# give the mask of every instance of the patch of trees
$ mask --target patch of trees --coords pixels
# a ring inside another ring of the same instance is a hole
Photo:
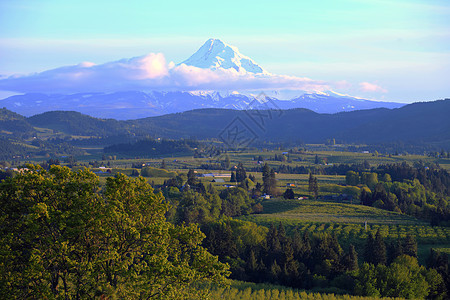
[[[166,180],[161,188],[164,195],[172,205],[172,210],[169,215],[169,219],[176,223],[187,223],[185,224],[197,223],[202,224],[223,217],[233,217],[261,212],[263,208],[260,202],[256,199],[249,197],[249,190],[253,184],[248,178],[244,179],[238,186],[224,189],[219,192],[211,184],[205,187],[203,183],[198,180],[193,170],[189,170],[187,176],[179,175],[168,180]]]
[[[104,148],[104,153],[115,153],[129,156],[133,156],[152,157],[170,154],[181,153],[192,153],[194,148],[199,147],[199,143],[195,141],[191,140],[169,140],[163,139],[159,140],[149,139],[145,139],[132,143],[125,143],[108,146]]]
[[[362,205],[372,206],[392,211],[401,212],[431,221],[433,225],[441,224],[444,225],[450,221],[450,174],[445,170],[438,168],[434,168],[426,167],[419,163],[415,167],[411,166],[406,163],[396,164],[381,165],[372,172],[359,172],[351,170],[346,173],[346,184],[351,186],[364,185],[368,187],[361,187],[360,197]]]
[[[29,147],[26,142],[20,140],[1,138],[0,136],[0,160],[11,160],[15,158],[23,159],[28,156],[41,155],[39,156],[49,155],[53,156],[58,155],[81,155],[85,153],[83,149],[76,148],[66,142],[57,143],[53,143],[50,141],[43,141],[38,139],[32,140],[31,145],[35,147]]]
[[[380,165],[375,171],[382,176],[385,174],[389,174],[393,181],[401,182],[407,180],[411,180],[418,179],[421,184],[428,190],[444,196],[450,196],[450,174],[446,170],[438,168],[432,168],[424,166],[423,163],[417,163],[416,166],[410,166],[405,162],[401,164],[394,164]]]
[[[288,236],[281,222],[277,227],[272,223],[269,229],[250,222],[228,219],[202,224],[202,230],[207,235],[203,245],[222,260],[230,265],[233,279],[261,283],[270,283],[305,289],[324,289],[338,293],[355,293],[359,295],[372,296],[443,299],[446,295],[446,282],[444,278],[448,278],[448,261],[438,254],[430,256],[428,269],[417,264],[417,243],[410,235],[401,240],[395,240],[388,246],[379,231],[375,236],[368,236],[364,255],[359,256],[353,244],[344,251],[336,237],[327,233],[312,234],[307,231],[301,232],[295,229],[292,235]],[[358,259],[362,262],[360,267]]]
[[[339,164],[328,166],[317,165],[313,166],[293,166],[281,164],[277,170],[278,173],[295,174],[307,174],[311,173],[317,175],[345,175],[349,171],[361,172],[370,170],[370,165],[366,160],[362,163],[358,164]]]

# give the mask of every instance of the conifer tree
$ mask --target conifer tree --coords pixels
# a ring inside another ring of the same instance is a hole
[[[257,271],[258,267],[258,265],[254,250],[252,249],[250,252],[249,257],[247,263],[247,270],[252,274]]]
[[[284,192],[283,197],[286,199],[294,199],[295,197],[295,195],[292,189],[289,188]]]
[[[317,177],[314,177],[313,184],[313,193],[316,200],[318,197],[319,191],[319,187]]]
[[[263,192],[267,194],[277,195],[276,185],[276,182],[275,171],[269,167],[266,162],[263,168]]]
[[[410,256],[418,258],[417,257],[417,243],[415,239],[412,235],[408,234],[405,239],[402,246],[403,246],[403,253]]]
[[[372,233],[369,232],[366,241],[366,243],[364,251],[364,261],[368,263],[372,263],[373,265],[373,258],[374,240]]]
[[[311,194],[313,191],[314,177],[312,173],[310,171],[309,175],[308,186],[308,190]]]
[[[380,230],[378,230],[375,236],[374,242],[373,253],[373,261],[374,265],[381,264],[385,265],[387,261],[386,248],[386,246],[383,238],[381,235]]]
[[[281,250],[281,245],[279,236],[277,228],[275,227],[273,223],[272,223],[266,238],[268,251],[274,253],[274,254],[280,252]]]
[[[230,182],[236,182],[236,176],[234,172],[232,170],[231,175]]]
[[[395,240],[397,241],[392,241],[389,248],[388,255],[388,263],[392,263],[396,258],[402,255],[403,255],[403,247],[400,239]]]
[[[187,184],[191,186],[193,186],[197,184],[197,179],[195,173],[196,172],[192,169],[189,169],[188,173],[187,174]]]
[[[354,271],[358,269],[358,256],[354,246],[352,245],[354,244],[350,244],[348,253],[345,256],[343,260],[343,263],[346,270],[350,271]]]
[[[276,260],[274,260],[271,266],[270,271],[270,276],[273,282],[279,282],[279,278],[282,270],[281,271],[281,267],[278,264]]]
[[[245,169],[242,163],[240,162],[237,167],[236,172],[236,180],[237,182],[241,182],[243,181],[247,178]]]

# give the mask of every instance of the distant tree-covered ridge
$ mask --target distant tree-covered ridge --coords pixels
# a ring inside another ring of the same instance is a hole
[[[240,120],[245,128],[252,131],[259,138],[255,140],[255,145],[262,142],[290,143],[301,141],[305,143],[324,143],[328,141],[374,145],[387,151],[406,149],[413,150],[418,147],[432,151],[450,148],[450,120],[447,115],[450,110],[450,99],[436,101],[410,104],[398,109],[377,109],[329,114],[320,114],[304,109],[281,110],[276,112],[260,111],[264,119],[252,117],[253,112],[221,109],[202,109],[167,115],[126,121],[93,118],[76,112],[58,111],[44,113],[27,118],[3,109],[0,115],[0,131],[10,132],[15,126],[14,132],[29,135],[36,131],[33,127],[45,128],[65,134],[106,139],[116,136],[133,137],[141,139],[147,136],[170,139],[175,139],[195,137],[199,139],[220,139],[220,134],[226,131],[234,120]]]
[[[85,169],[74,173],[66,167],[52,166],[48,172],[38,166],[28,165],[28,170],[0,182],[0,299],[113,299],[169,299],[200,298],[203,292],[196,285],[203,282],[223,282],[228,273],[227,267],[200,245],[204,235],[196,225],[174,225],[166,221],[165,214],[169,207],[160,193],[155,194],[152,187],[141,177],[132,179],[122,174],[107,179],[106,186],[100,189],[98,176]]]

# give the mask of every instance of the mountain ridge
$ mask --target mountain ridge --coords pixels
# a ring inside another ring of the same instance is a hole
[[[142,118],[149,116],[156,116],[202,108],[220,108],[241,110],[254,108],[255,105],[260,106],[261,100],[265,101],[267,108],[278,109],[305,108],[320,113],[332,113],[381,107],[396,108],[403,106],[404,104],[392,102],[382,102],[367,100],[363,100],[346,96],[317,94],[311,93],[289,100],[280,100],[274,97],[265,96],[265,94],[256,95],[246,95],[238,93],[230,93],[223,95],[219,92],[212,93],[200,92],[169,91],[165,92],[157,91],[148,92],[136,91],[124,91],[112,93],[80,93],[67,95],[61,94],[48,94],[34,93],[12,96],[0,101],[0,107],[5,107],[22,115],[29,116],[55,110],[76,111],[96,117],[105,118],[112,118],[121,120]]]
[[[224,139],[223,133],[231,126],[239,125],[255,136],[256,140],[277,143],[321,143],[333,138],[342,143],[372,144],[385,143],[407,143],[421,145],[425,147],[440,147],[450,149],[450,120],[446,114],[450,109],[450,99],[410,104],[401,108],[391,109],[380,108],[331,114],[320,114],[307,109],[271,110],[260,110],[246,111],[212,108],[199,109],[153,117],[124,121],[95,118],[75,112],[56,111],[23,118],[4,109],[2,113],[4,121],[0,121],[0,131],[2,135],[10,138],[21,135],[21,131],[27,131],[26,136],[32,136],[35,131],[34,127],[47,128],[70,135],[83,136],[94,136],[102,138],[117,136],[122,136],[134,139],[149,136],[174,139],[195,137],[199,139]],[[9,130],[10,134],[2,134]]]

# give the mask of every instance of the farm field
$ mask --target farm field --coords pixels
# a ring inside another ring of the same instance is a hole
[[[414,218],[403,214],[388,211],[371,207],[364,206],[357,204],[351,204],[314,200],[296,200],[275,199],[271,200],[267,200],[263,202],[264,210],[262,214],[249,216],[256,221],[263,220],[279,219],[296,222],[319,222],[364,224],[367,220],[368,225],[393,224],[421,224],[421,222]]]
[[[240,219],[253,222],[267,227],[281,223],[285,226],[287,233],[291,233],[296,229],[302,232],[307,231],[311,233],[327,233],[335,235],[344,247],[354,243],[359,253],[363,253],[365,243],[369,233],[375,234],[379,230],[388,243],[397,239],[402,239],[409,235],[414,236],[418,243],[419,262],[424,263],[432,248],[450,254],[450,227],[432,227],[427,223],[406,215],[357,204],[351,204],[311,200],[287,200],[278,198],[269,200],[263,202],[264,210],[262,214],[256,214],[240,217]]]
[[[279,299],[288,300],[362,300],[380,299],[380,298],[345,295],[336,295],[332,293],[325,293],[299,290],[271,284],[258,284],[247,282],[233,281],[230,287],[224,288],[217,287],[210,290],[211,299],[218,299],[233,300],[237,299],[246,300],[254,299],[265,300],[275,300]],[[401,299],[399,298],[382,298],[385,299]]]

